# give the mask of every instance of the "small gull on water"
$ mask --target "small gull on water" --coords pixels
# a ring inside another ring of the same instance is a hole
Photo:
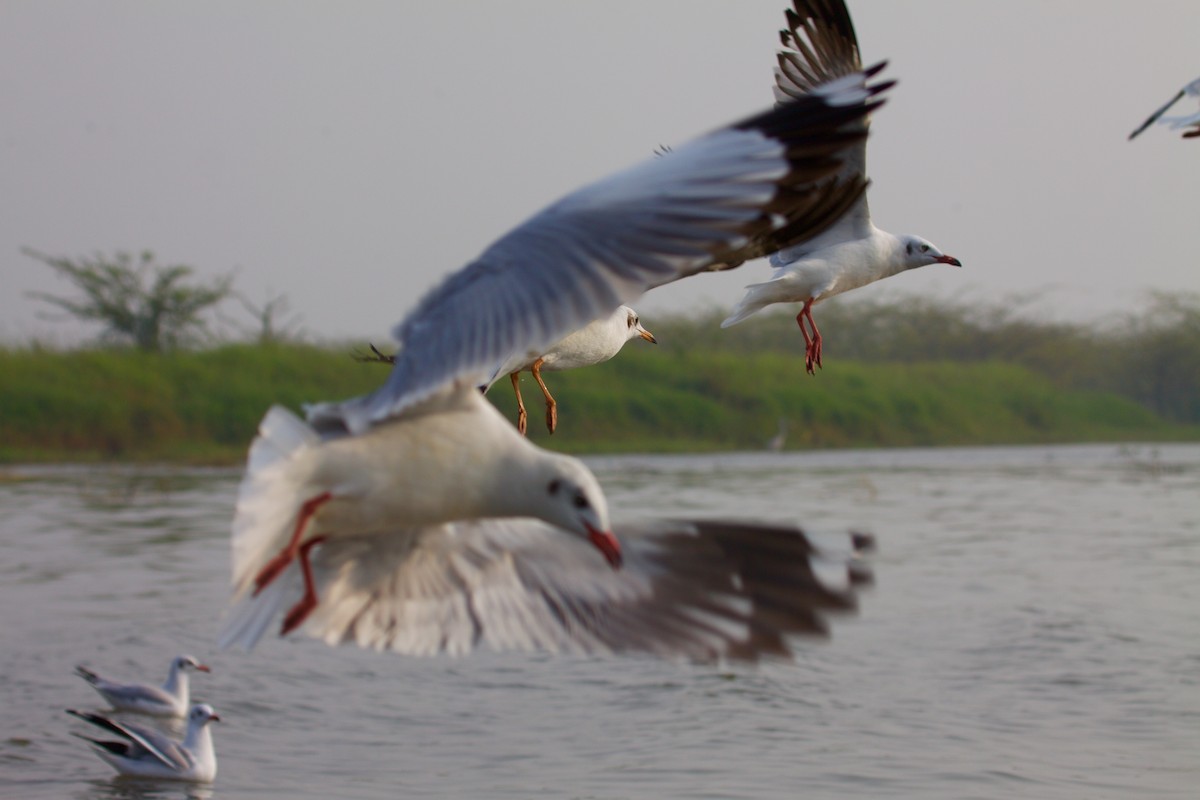
[[[658,285],[745,259],[784,225],[794,240],[823,229],[854,192],[829,187],[845,156],[867,134],[865,120],[891,82],[866,83],[882,64],[710,134],[573,192],[517,227],[427,295],[393,331],[400,347],[385,385],[365,397],[309,407],[307,424],[279,406],[268,411],[250,451],[233,521],[233,598],[220,643],[251,648],[281,614],[281,635],[302,627],[312,636],[407,652],[465,651],[478,641],[505,647],[649,652],[706,659],[789,652],[781,642],[787,632],[822,632],[819,611],[852,607],[856,577],[853,555],[834,560],[836,580],[814,569],[820,554],[804,533],[781,526],[696,522],[665,523],[643,537],[636,526],[620,529],[633,542],[627,555],[609,523],[608,504],[595,477],[580,460],[538,448],[518,433],[477,390],[512,354],[537,352]]]
[[[134,683],[128,684],[117,683],[104,678],[83,666],[76,666],[76,673],[91,685],[111,706],[114,710],[136,712],[155,716],[182,717],[188,710],[190,700],[189,671],[209,672],[210,668],[189,655],[180,655],[172,660],[167,679],[161,687],[147,684]]]
[[[209,722],[221,721],[213,708],[205,703],[193,706],[188,714],[186,732],[182,741],[176,741],[156,730],[135,724],[117,722],[103,715],[68,709],[66,712],[121,738],[117,740],[103,740],[75,734],[91,744],[97,755],[124,776],[203,782],[213,782],[217,771],[217,764]]]
[[[809,374],[822,365],[822,337],[812,317],[812,306],[820,301],[911,269],[935,263],[962,266],[958,259],[944,254],[928,240],[912,235],[892,235],[873,226],[866,198],[866,138],[852,147],[833,183],[862,187],[847,211],[821,233],[784,243],[769,259],[775,270],[770,280],[750,285],[721,327],[730,326],[775,303],[804,303],[796,319],[806,343],[805,367]],[[855,32],[847,9],[840,0],[795,0],[794,9],[786,13],[788,28],[780,33],[784,49],[777,56],[775,96],[780,105],[828,92],[830,87],[865,81]]]
[[[519,384],[520,373],[527,370],[532,374],[544,396],[546,407],[546,425],[551,434],[557,429],[557,404],[541,376],[541,371],[560,371],[599,364],[614,357],[628,341],[637,338],[657,344],[656,337],[643,327],[636,312],[632,308],[622,305],[609,317],[596,320],[560,340],[542,353],[516,355],[504,364],[489,383],[488,388],[504,374],[509,376],[518,404],[518,430],[524,435],[527,425],[527,413],[521,395]]]

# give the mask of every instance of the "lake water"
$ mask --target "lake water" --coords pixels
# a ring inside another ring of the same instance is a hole
[[[864,595],[860,615],[837,620],[832,640],[802,648],[796,663],[720,669],[626,658],[588,659],[484,652],[465,659],[411,659],[298,640],[265,639],[252,654],[213,652],[218,617],[227,598],[228,527],[238,471],[140,468],[9,468],[0,475],[0,598],[5,616],[0,632],[0,798],[1002,798],[1200,798],[1200,446],[1100,446],[594,458],[617,517],[684,515],[794,520],[819,530],[867,529],[877,534],[876,585]],[[215,672],[193,679],[193,697],[212,703],[225,720],[214,729],[220,774],[211,788],[120,780],[70,732],[84,728],[62,709],[101,707],[98,696],[71,672],[81,661],[116,677],[163,679],[168,659],[182,651],[204,658]]]

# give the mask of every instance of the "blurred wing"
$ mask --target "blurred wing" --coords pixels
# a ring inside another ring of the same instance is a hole
[[[570,194],[495,242],[479,258],[432,290],[393,332],[402,347],[386,384],[372,395],[338,404],[323,404],[309,409],[309,420],[321,427],[344,425],[355,434],[449,387],[483,384],[513,354],[540,350],[651,288],[702,271],[717,263],[740,263],[737,251],[756,237],[784,223],[820,230],[846,198],[819,185],[841,168],[841,153],[867,135],[862,118],[882,102],[875,97],[891,84],[866,85],[866,73],[860,79],[830,87],[701,138]],[[797,197],[805,199],[803,213],[797,209]]]
[[[155,730],[139,725],[119,723],[101,715],[67,709],[69,713],[102,729],[114,734],[131,743],[129,757],[138,758],[147,757],[152,758],[173,769],[183,769],[186,764],[186,757],[177,743]]]
[[[313,563],[320,603],[302,630],[331,644],[345,643],[413,655],[464,654],[482,643],[496,650],[538,650],[577,653],[643,653],[708,662],[724,658],[754,660],[765,655],[790,656],[788,637],[794,634],[827,635],[824,613],[855,609],[857,585],[870,577],[849,544],[839,553],[823,553],[797,528],[750,523],[668,522],[621,530],[625,565],[615,572],[589,544],[543,523],[523,518],[448,524],[424,530],[420,536],[333,538],[314,551]],[[294,569],[288,575],[297,585],[300,578]]]
[[[774,93],[777,104],[786,104],[836,87],[851,86],[861,89],[873,72],[863,70],[855,31],[847,8],[842,0],[794,0],[794,9],[786,11],[787,29],[779,31],[783,49],[777,55]],[[866,174],[866,137],[841,154],[844,164],[828,185],[857,190],[842,214],[824,231],[813,237],[800,226],[796,231],[790,223],[773,234],[775,247],[764,255],[788,248],[793,250],[782,259],[786,264],[806,252],[822,248],[825,244],[864,238],[871,233],[870,213],[865,192],[868,181]],[[863,126],[869,126],[869,118],[864,118]]]

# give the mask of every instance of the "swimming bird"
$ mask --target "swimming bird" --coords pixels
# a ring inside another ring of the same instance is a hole
[[[209,672],[210,668],[189,655],[180,655],[172,660],[166,682],[160,687],[141,683],[123,684],[105,679],[83,666],[76,666],[76,673],[91,685],[115,710],[136,712],[155,716],[182,717],[187,712],[190,696],[189,671]]]
[[[721,324],[726,328],[775,303],[803,303],[796,320],[806,343],[805,366],[809,374],[822,365],[822,337],[811,314],[813,305],[828,298],[911,269],[939,262],[960,268],[961,262],[917,235],[895,235],[874,227],[864,192],[860,192],[847,212],[816,236],[803,235],[769,255],[774,271],[770,280],[746,286],[747,292]],[[848,10],[840,0],[794,0],[794,10],[786,11],[787,28],[779,33],[784,50],[777,55],[775,95],[778,104],[796,102],[836,82],[861,82],[864,77],[856,36]],[[866,185],[866,138],[851,148],[836,179],[846,185]]]
[[[541,376],[541,371],[560,371],[598,364],[611,359],[621,350],[626,342],[638,338],[656,344],[656,337],[643,327],[636,312],[623,304],[608,318],[596,320],[579,330],[568,335],[541,354],[515,356],[503,365],[497,372],[491,383],[506,373],[509,377],[518,403],[518,431],[524,434],[527,428],[527,413],[519,389],[520,372],[530,371],[544,396],[546,407],[546,426],[552,435],[557,428],[557,404]]]
[[[178,742],[159,732],[147,727],[115,721],[103,715],[67,709],[68,713],[119,737],[119,740],[100,740],[78,734],[74,734],[93,745],[94,752],[123,776],[179,780],[197,782],[211,782],[216,778],[217,766],[211,731],[209,723],[221,720],[213,708],[205,703],[192,706],[187,717],[187,728],[183,740]]]
[[[1191,126],[1192,130],[1187,131],[1182,134],[1182,138],[1191,138],[1200,137],[1200,112],[1189,115],[1170,117],[1163,116],[1175,103],[1186,96],[1200,98],[1200,77],[1182,88],[1165,104],[1151,115],[1135,130],[1129,135],[1128,139],[1132,140],[1155,122],[1177,129]]]
[[[737,259],[740,250],[780,225],[826,224],[828,189],[822,182],[841,168],[841,154],[866,134],[862,119],[883,101],[878,96],[890,85],[853,77],[816,88],[805,97],[726,127],[571,193],[507,234],[425,296],[392,333],[401,345],[386,383],[373,394],[307,408],[307,424],[279,406],[268,412],[251,447],[232,526],[234,600],[220,643],[252,646],[277,615],[282,614],[281,635],[299,628],[321,604],[311,551],[336,551],[341,541],[366,537],[381,551],[392,547],[424,559],[421,543],[450,524],[499,526],[507,518],[534,518],[550,525],[557,536],[588,543],[600,553],[571,551],[573,557],[616,570],[624,559],[599,482],[580,460],[538,448],[520,435],[477,390],[514,353],[542,352],[567,334],[611,313],[649,288]],[[454,551],[462,570],[470,570],[473,553]],[[755,618],[770,626],[770,608],[763,605]],[[812,209],[809,218],[796,209],[802,201]],[[367,549],[361,557],[374,560],[380,553]]]

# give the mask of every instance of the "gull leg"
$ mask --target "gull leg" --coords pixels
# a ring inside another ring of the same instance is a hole
[[[263,567],[255,578],[255,588],[253,593],[256,597],[260,591],[273,581],[301,552],[305,552],[300,544],[304,531],[312,517],[321,506],[332,498],[332,493],[327,491],[306,501],[301,507],[292,537],[283,550]]]
[[[519,372],[514,372],[509,375],[516,398],[518,409],[518,417],[517,426],[519,431],[522,435],[526,435],[527,425],[527,412],[523,402],[519,386]]]
[[[532,366],[531,371],[540,388],[543,393],[546,404],[546,424],[548,429],[551,434],[555,432],[557,424],[557,419],[556,402],[549,391],[541,376],[540,371],[544,359],[539,358]]]
[[[316,537],[302,544],[297,552],[303,576],[305,591],[301,600],[289,610],[283,621],[280,636],[286,635],[299,626],[316,607],[318,603],[318,599],[309,558],[309,552],[312,547],[324,541],[324,537]]]
[[[814,367],[822,367],[822,337],[813,319],[811,310],[813,302],[811,298],[805,302],[801,312],[797,316],[797,321],[804,335],[806,346],[806,371],[810,374],[814,374]],[[807,320],[812,332],[811,337],[805,329],[804,320]]]

